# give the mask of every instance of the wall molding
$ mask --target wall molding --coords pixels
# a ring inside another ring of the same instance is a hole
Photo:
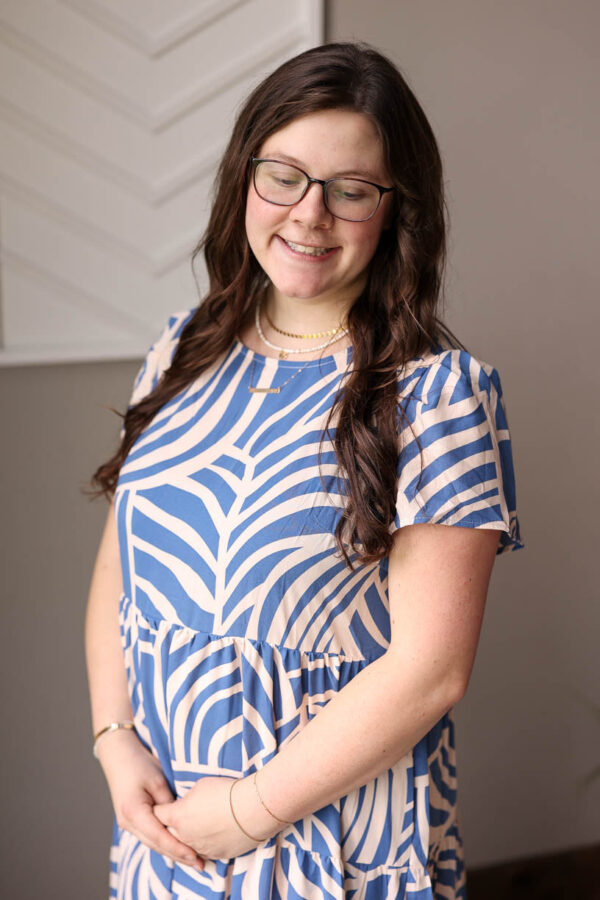
[[[36,65],[56,75],[70,86],[74,84],[84,93],[129,120],[133,120],[147,133],[160,133],[174,123],[220,94],[237,82],[256,73],[259,69],[284,55],[306,37],[304,30],[296,25],[278,32],[275,38],[263,41],[237,59],[235,63],[225,65],[215,72],[198,79],[190,88],[174,94],[173,98],[155,109],[149,109],[86,72],[63,57],[49,50],[30,35],[26,35],[3,17],[0,7],[0,41],[23,55]]]
[[[0,98],[0,117],[9,122],[22,132],[69,158],[82,167],[102,176],[148,206],[158,209],[181,192],[210,174],[214,169],[222,153],[222,147],[214,144],[198,158],[174,171],[163,176],[153,184],[138,177],[91,152],[85,147],[73,141],[59,132],[51,129],[43,122],[24,112],[19,108]]]
[[[42,265],[24,257],[20,254],[5,248],[2,251],[2,262],[8,269],[12,269],[34,279],[43,285],[51,285],[53,291],[57,294],[68,304],[74,307],[80,308],[88,306],[93,312],[96,317],[104,318],[111,323],[117,322],[136,331],[143,330],[146,324],[142,316],[132,314],[127,310],[113,304],[107,299],[80,287],[58,276]]]
[[[192,8],[162,28],[153,32],[133,23],[125,17],[108,8],[98,0],[58,0],[65,6],[75,10],[115,37],[144,53],[148,58],[158,58],[201,30],[222,19],[241,6],[247,4],[250,0],[210,0],[197,8]]]
[[[322,0],[294,0],[282,28],[275,30],[258,25],[274,19],[275,0],[256,0],[256,34],[249,34],[248,0],[191,0],[186,12],[170,14],[170,0],[159,0],[164,23],[149,26],[137,0],[54,0],[28,0],[26,7],[13,0],[0,11],[0,48],[4,46],[4,97],[0,96],[0,114],[6,146],[0,176],[1,251],[0,292],[0,365],[82,360],[134,358],[147,349],[147,339],[173,292],[194,295],[206,287],[206,270],[201,256],[192,268],[192,254],[203,234],[210,209],[209,187],[229,136],[228,129],[239,99],[285,58],[322,40]],[[192,43],[168,61],[170,88],[147,98],[142,77],[147,65],[151,87],[155,61],[191,38],[206,48],[214,33],[198,34],[215,23],[223,48],[210,70]],[[97,41],[119,53],[119,78],[106,83]],[[113,348],[88,339],[115,332]],[[104,31],[135,48],[133,54],[107,38]],[[36,310],[27,347],[27,309]],[[50,320],[40,325],[46,298]],[[129,66],[135,95],[126,90]],[[85,41],[90,41],[90,55],[88,72]],[[244,11],[235,34],[236,13]],[[60,39],[50,43],[54,27]]]
[[[158,261],[139,251],[137,247],[124,241],[95,223],[90,221],[67,207],[61,206],[53,199],[48,198],[37,190],[7,175],[0,175],[0,196],[5,195],[39,213],[71,231],[79,236],[83,235],[90,243],[101,247],[111,254],[119,257],[122,262],[150,276],[157,273]]]
[[[144,275],[156,278],[162,277],[182,265],[190,263],[191,253],[202,235],[203,227],[199,222],[198,227],[179,237],[153,255],[144,253],[134,246],[115,236],[114,232],[110,232],[76,214],[67,207],[63,207],[36,190],[4,175],[0,175],[0,197],[4,194],[53,220],[79,237],[83,234],[90,243],[101,247],[110,253],[119,257],[122,262]]]
[[[110,303],[107,299],[71,283],[57,276],[46,268],[10,250],[3,249],[1,258],[3,267],[8,271],[14,271],[35,281],[43,287],[49,288],[66,305],[81,310],[87,309],[91,314],[91,321],[103,320],[110,325],[124,327],[129,333],[124,341],[119,342],[120,346],[114,349],[112,358],[126,359],[133,351],[133,358],[137,355],[139,347],[149,345],[139,336],[147,333],[148,327],[143,318]],[[0,348],[0,366],[5,365],[63,361],[67,347],[63,346],[59,351],[55,345],[38,345],[34,347]],[[94,343],[90,341],[84,356],[74,347],[68,357],[72,361],[79,358],[89,358],[89,351],[93,349]],[[99,358],[104,358],[107,349],[106,342],[98,342]]]
[[[159,108],[152,116],[154,131],[161,131],[182,117],[220,94],[237,82],[254,75],[263,68],[268,68],[277,59],[283,57],[307,36],[296,24],[277,33],[275,38],[259,42],[255,48],[241,55],[235,63],[224,66],[215,72],[200,79],[189,89]]]
[[[106,159],[72,138],[63,134],[29,112],[25,111],[5,99],[0,98],[0,116],[8,121],[41,143],[45,144],[81,165],[90,169],[116,184],[138,199],[148,203],[149,197],[149,185],[145,180]]]
[[[144,129],[149,130],[150,119],[146,111],[124,94],[95,78],[59,55],[50,51],[30,35],[26,35],[3,17],[0,6],[0,40],[6,45],[19,52],[33,63],[65,81],[71,86],[75,85],[83,92],[128,119],[132,119]]]

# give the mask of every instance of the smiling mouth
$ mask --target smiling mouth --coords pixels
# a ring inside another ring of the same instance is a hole
[[[336,249],[335,247],[317,247],[298,244],[288,240],[281,238],[286,245],[292,250],[298,253],[300,253],[306,256],[317,257],[323,256],[330,253]]]

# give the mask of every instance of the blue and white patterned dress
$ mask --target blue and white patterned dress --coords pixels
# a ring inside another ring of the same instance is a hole
[[[342,495],[323,493],[317,466],[319,443],[328,411],[352,359],[352,347],[310,363],[277,394],[248,393],[251,366],[253,386],[277,386],[299,369],[298,361],[262,357],[236,339],[225,354],[160,410],[135,443],[122,468],[115,497],[123,577],[120,624],[132,706],[138,734],[158,758],[174,794],[181,796],[202,776],[246,776],[264,765],[355,675],[385,652],[390,640],[387,582],[388,559],[350,571],[337,551],[333,533],[342,509]],[[435,900],[465,898],[465,874],[457,806],[453,718],[450,710],[408,754],[375,780],[284,829],[256,849],[233,859],[207,860],[204,872],[177,864],[151,850],[114,824],[109,896],[130,900],[156,900],[196,898],[258,900]],[[389,532],[418,521],[500,530],[499,553],[521,547],[509,433],[498,372],[466,352],[439,345],[404,369],[398,381],[399,399],[422,446],[424,470],[418,492],[416,485],[422,462],[411,429],[402,431],[396,518]],[[138,373],[131,402],[136,402],[151,390],[172,358],[181,329],[193,310],[173,315]],[[336,491],[336,458],[331,444],[323,442],[322,472],[327,489]]]

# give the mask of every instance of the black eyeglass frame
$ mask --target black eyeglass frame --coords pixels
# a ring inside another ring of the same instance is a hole
[[[379,208],[383,195],[396,190],[396,187],[385,187],[365,179],[355,178],[343,178],[339,176],[325,180],[313,178],[298,166],[277,159],[267,158],[257,158],[251,155],[253,184],[258,196],[266,202],[281,206],[290,207],[300,202],[305,196],[312,183],[321,184],[323,195],[323,203],[328,212],[336,218],[351,222],[362,222],[367,221],[373,217]],[[327,203],[327,186],[331,181],[348,180],[370,185],[378,189],[379,195],[377,205],[371,214],[363,219],[348,219],[332,212]],[[291,203],[281,203],[276,201],[268,200],[261,195],[256,185],[256,173],[258,164],[263,162],[271,162],[288,166],[295,169],[303,174],[307,180],[305,187],[300,197]]]

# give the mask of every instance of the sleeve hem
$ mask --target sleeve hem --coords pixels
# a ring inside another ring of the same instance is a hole
[[[525,544],[521,539],[519,521],[516,516],[508,523],[502,520],[488,521],[466,517],[456,521],[449,520],[439,521],[424,518],[404,523],[399,527],[393,522],[388,532],[393,535],[402,527],[414,524],[440,524],[449,527],[464,527],[478,529],[496,530],[501,532],[500,539],[496,555],[525,548]]]

